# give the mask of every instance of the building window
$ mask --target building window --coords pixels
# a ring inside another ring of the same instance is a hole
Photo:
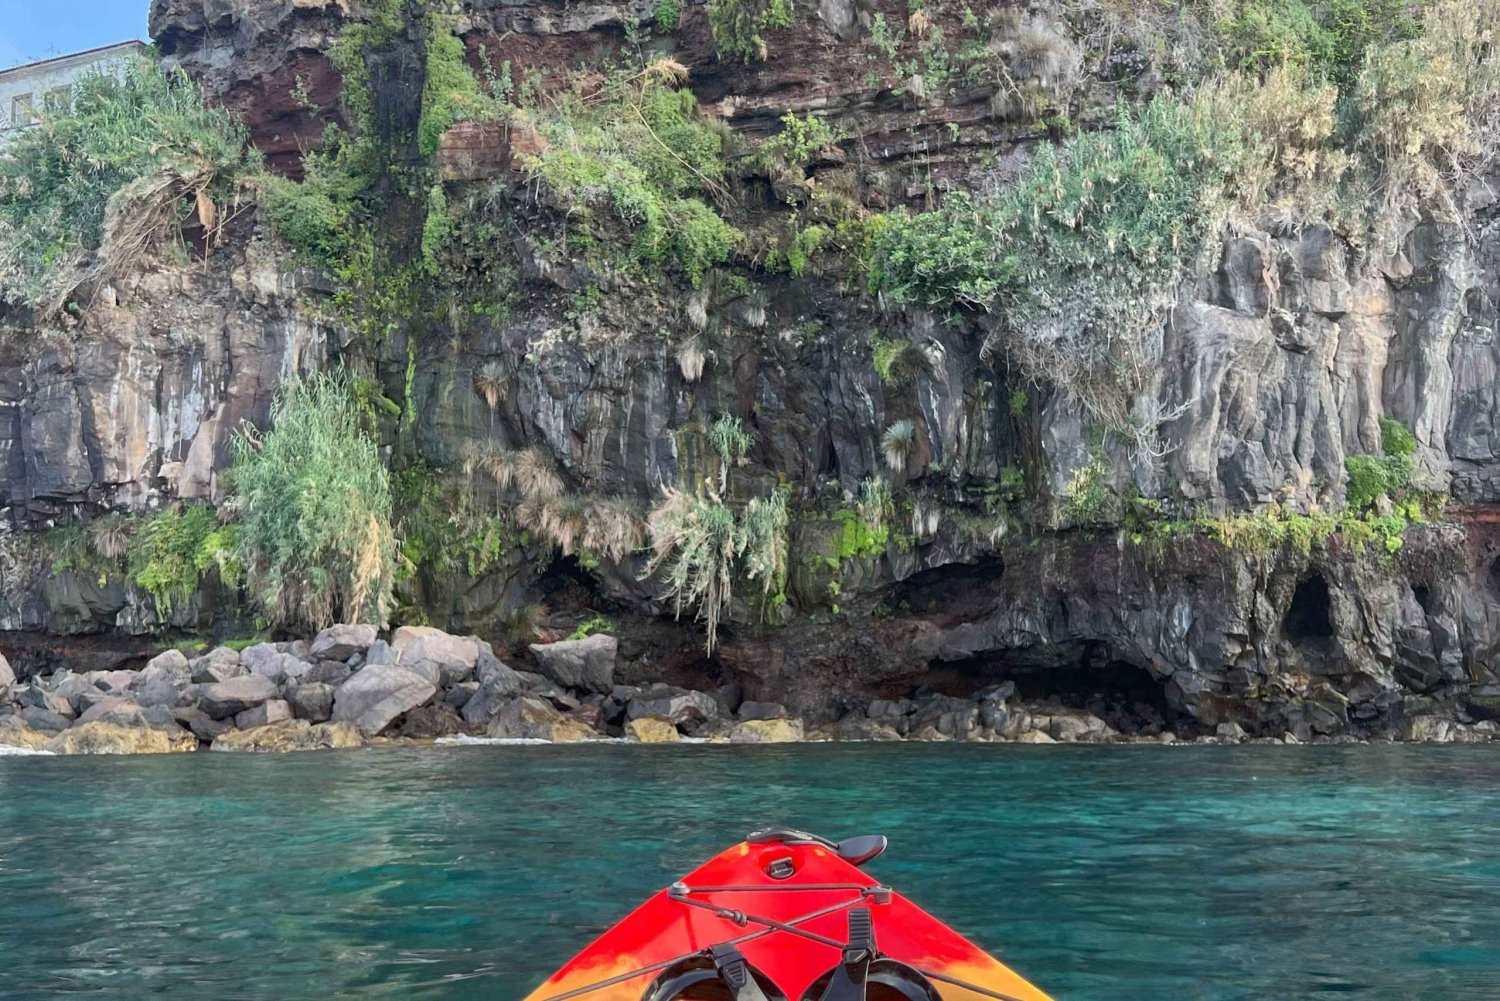
[[[12,101],[11,123],[13,127],[24,127],[35,123],[36,118],[32,95],[28,93],[15,96]]]

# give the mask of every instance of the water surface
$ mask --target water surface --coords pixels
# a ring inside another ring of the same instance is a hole
[[[771,823],[803,826],[834,836],[883,831],[894,847],[872,870],[1066,1001],[1286,999],[1332,996],[1363,1001],[1492,1001],[1500,996],[1500,748],[1407,746],[1227,748],[810,745],[787,747],[444,747],[276,756],[200,755],[126,758],[0,758],[0,1000],[73,998],[294,1001],[335,998],[512,1001],[642,898],[753,828]]]

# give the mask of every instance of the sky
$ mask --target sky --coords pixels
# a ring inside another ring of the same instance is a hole
[[[146,39],[146,23],[151,0],[0,0],[0,70],[39,59],[135,38]]]

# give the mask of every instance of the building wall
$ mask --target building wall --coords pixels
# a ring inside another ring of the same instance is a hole
[[[0,72],[0,146],[33,122],[27,111],[41,109],[47,94],[69,86],[95,67],[109,67],[117,71],[129,57],[145,52],[144,43],[133,41],[113,46],[41,61]]]

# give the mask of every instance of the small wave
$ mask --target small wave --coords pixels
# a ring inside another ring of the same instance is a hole
[[[52,756],[53,752],[16,746],[6,745],[0,744],[0,756]]]
[[[553,745],[555,742],[540,739],[518,738],[479,737],[462,735],[438,738],[433,742],[438,745],[459,746],[512,746]],[[573,746],[599,744],[622,744],[631,742],[620,738],[601,738],[584,741],[566,742],[556,746]]]

